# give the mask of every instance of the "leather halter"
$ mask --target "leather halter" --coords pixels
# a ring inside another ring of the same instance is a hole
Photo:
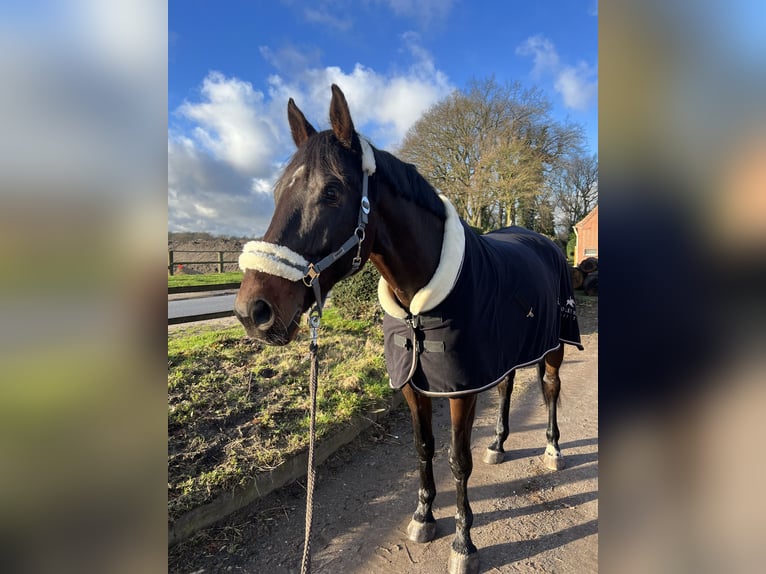
[[[351,268],[343,278],[347,277],[356,272],[361,264],[361,252],[362,244],[365,239],[365,229],[368,222],[371,206],[368,195],[368,173],[364,170],[363,175],[362,195],[357,226],[352,234],[342,245],[339,249],[315,263],[309,263],[303,270],[304,275],[302,280],[305,285],[313,288],[317,308],[320,318],[322,313],[322,299],[320,286],[317,280],[321,273],[346,254],[356,245],[357,249],[356,255],[353,259]]]
[[[322,297],[318,279],[319,275],[356,246],[357,250],[350,269],[344,278],[356,272],[361,265],[361,249],[371,208],[368,192],[368,183],[369,175],[374,172],[374,163],[372,169],[363,165],[362,195],[356,228],[351,236],[335,251],[316,262],[308,262],[305,258],[284,246],[261,241],[250,242],[245,245],[239,262],[241,270],[252,269],[294,281],[301,279],[306,286],[313,288],[317,309],[321,317],[322,309]]]

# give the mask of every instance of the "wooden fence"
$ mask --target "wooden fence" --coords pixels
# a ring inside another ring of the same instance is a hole
[[[225,264],[237,264],[239,259],[227,260],[224,254],[239,254],[241,251],[225,251],[203,250],[168,250],[168,274],[172,276],[176,271],[176,266],[191,265],[217,265],[220,273],[225,272]],[[182,260],[175,258],[178,253],[217,253],[217,260]]]

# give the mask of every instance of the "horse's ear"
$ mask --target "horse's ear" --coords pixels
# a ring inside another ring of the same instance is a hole
[[[299,148],[308,138],[317,133],[315,128],[307,121],[304,115],[297,106],[291,97],[288,102],[288,119],[293,140]]]
[[[337,85],[332,84],[332,97],[330,107],[330,120],[333,131],[340,142],[348,148],[352,148],[355,142],[358,138],[349,111],[347,102],[343,93]]]

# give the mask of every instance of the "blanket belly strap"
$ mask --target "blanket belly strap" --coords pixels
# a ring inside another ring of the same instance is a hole
[[[445,343],[442,341],[437,341],[416,339],[418,353],[424,352],[437,353],[441,353],[445,352]],[[397,346],[410,351],[413,347],[413,343],[411,339],[398,334],[393,335],[393,343]]]

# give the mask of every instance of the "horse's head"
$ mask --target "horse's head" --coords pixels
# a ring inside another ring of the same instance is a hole
[[[368,258],[374,232],[374,221],[366,222],[371,203],[363,191],[367,189],[367,179],[375,170],[372,148],[355,131],[344,94],[333,84],[330,111],[331,129],[318,133],[290,98],[288,105],[288,118],[293,140],[298,148],[275,187],[275,212],[263,240],[246,244],[240,259],[240,266],[245,272],[235,303],[235,313],[250,336],[271,344],[286,344],[293,339],[298,329],[301,315],[311,306],[317,296],[322,297],[341,279],[357,270]]]

